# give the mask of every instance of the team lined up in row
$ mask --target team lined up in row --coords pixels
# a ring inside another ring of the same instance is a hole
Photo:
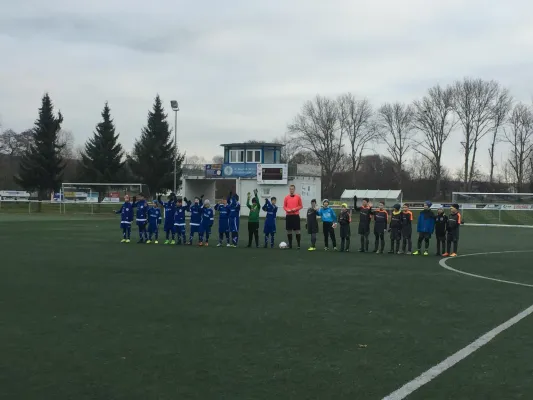
[[[164,231],[166,235],[165,244],[187,244],[192,245],[195,234],[198,234],[199,245],[208,245],[214,218],[214,210],[218,213],[219,246],[222,246],[225,237],[227,247],[236,247],[239,240],[240,214],[239,195],[230,193],[228,198],[212,207],[209,200],[203,200],[203,196],[195,197],[193,201],[178,197],[172,192],[166,202],[161,201],[161,196],[154,202],[147,202],[141,193],[138,199],[134,196],[131,202],[128,195],[125,196],[125,201],[121,207],[116,213],[121,215],[121,227],[123,234],[122,243],[129,243],[131,239],[131,226],[136,208],[135,221],[139,230],[139,243],[159,243],[159,227],[163,221],[159,205],[163,206],[164,212]],[[277,210],[275,197],[266,200],[262,209],[267,213],[264,230],[265,236],[265,248],[269,237],[271,246],[274,247],[275,222]],[[247,203],[250,213],[248,225],[249,231],[249,246],[251,246],[252,237],[254,235],[258,246],[259,213],[259,201],[256,190],[253,200],[248,193]],[[189,232],[188,241],[186,235],[186,212],[190,213]]]
[[[385,208],[384,202],[379,202],[379,209],[373,209],[369,199],[364,198],[361,206],[354,209],[359,212],[360,217],[358,231],[361,242],[360,252],[369,252],[370,222],[374,219],[374,232],[375,238],[374,253],[383,253],[385,249],[385,231],[390,233],[390,253],[400,254],[429,255],[429,241],[434,232],[437,238],[437,256],[457,256],[459,236],[459,228],[462,222],[458,204],[453,204],[450,208],[450,215],[446,216],[443,209],[439,208],[436,216],[431,210],[432,202],[426,201],[417,221],[418,242],[416,251],[412,253],[412,228],[413,214],[405,203],[402,208],[399,203],[394,205],[390,218],[388,212]],[[335,248],[335,237],[334,230],[336,219],[334,211],[330,209],[328,201],[324,200],[321,214],[324,227],[324,236],[327,249],[329,235]],[[341,226],[341,251],[345,250],[349,248],[349,242],[350,231],[349,224],[351,220],[347,211],[347,205],[343,204],[339,222]],[[308,220],[313,213],[316,208],[312,207],[308,211]],[[354,197],[354,204],[357,204],[357,197]],[[424,252],[421,248],[424,241]],[[400,251],[400,241],[403,245]]]
[[[437,255],[456,256],[459,237],[459,227],[462,223],[457,204],[452,205],[449,217],[445,215],[443,209],[439,209],[436,216],[431,210],[431,202],[427,200],[417,222],[418,242],[417,250],[412,253],[412,227],[413,215],[406,204],[401,211],[400,204],[395,204],[390,217],[384,203],[380,201],[378,209],[373,209],[369,199],[364,198],[360,207],[354,207],[359,213],[358,233],[361,243],[360,252],[368,252],[371,221],[374,220],[374,253],[383,253],[385,249],[385,232],[390,232],[390,253],[402,254],[421,254],[428,255],[429,241],[435,231],[437,239]],[[131,203],[127,195],[124,203],[117,213],[121,213],[122,242],[130,243],[133,208],[137,208],[136,221],[139,228],[139,243],[158,243],[159,235],[159,226],[163,220],[158,206],[162,205],[164,209],[164,229],[166,236],[165,244],[192,244],[196,232],[199,237],[199,245],[208,245],[214,218],[214,212],[208,199],[203,202],[203,196],[195,197],[194,201],[178,197],[172,192],[167,201],[163,202],[160,196],[156,201],[148,203],[141,194],[139,201],[134,197]],[[318,217],[322,220],[325,250],[329,249],[330,238],[334,249],[337,250],[335,228],[340,225],[341,251],[349,251],[351,231],[350,227],[352,211],[343,203],[338,220],[335,211],[329,206],[329,202],[326,198],[319,209],[313,199],[307,213],[306,228],[311,237],[310,251],[316,250],[316,238],[318,231]],[[276,198],[267,199],[261,209],[256,191],[253,197],[248,193],[246,206],[250,209],[248,221],[248,247],[252,247],[252,239],[255,239],[255,245],[259,248],[259,214],[262,209],[266,212],[264,228],[264,247],[274,247],[276,228],[276,217],[277,213]],[[239,195],[230,193],[227,199],[213,206],[218,214],[218,246],[222,246],[225,238],[227,247],[236,247],[239,241],[240,211]],[[287,224],[290,248],[292,245],[292,231],[297,232],[298,248],[300,244],[299,226],[293,229]],[[186,212],[190,212],[189,237],[186,241]],[[422,241],[426,245],[422,254]],[[357,204],[356,196],[353,204]]]

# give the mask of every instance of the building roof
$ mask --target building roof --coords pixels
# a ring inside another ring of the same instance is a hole
[[[357,190],[345,189],[342,195],[341,194],[341,199],[353,199],[354,196],[357,196],[359,200],[363,198],[376,199],[400,199],[402,195],[402,190],[367,190],[369,189]]]
[[[284,147],[284,145],[283,144],[275,143],[270,143],[266,142],[264,143],[260,142],[254,143],[256,142],[246,142],[242,143],[238,143],[222,144],[219,146],[226,147],[254,147],[261,146],[280,147]]]

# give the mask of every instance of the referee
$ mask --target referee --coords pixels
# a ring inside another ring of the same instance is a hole
[[[299,212],[303,207],[302,201],[301,197],[297,194],[295,194],[295,185],[291,184],[289,188],[289,195],[285,196],[283,207],[285,211],[286,215],[286,226],[289,248],[292,248],[293,231],[296,234],[297,248],[300,249],[301,234],[300,233],[300,217]]]

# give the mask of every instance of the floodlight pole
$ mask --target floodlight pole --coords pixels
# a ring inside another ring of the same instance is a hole
[[[178,155],[177,151],[177,114],[179,110],[179,106],[177,101],[172,99],[171,103],[171,107],[175,113],[174,134],[174,145],[175,143],[174,152],[174,184],[173,186],[175,194],[177,191],[177,155]]]

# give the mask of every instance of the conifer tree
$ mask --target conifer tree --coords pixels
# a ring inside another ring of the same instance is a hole
[[[148,114],[147,124],[143,129],[140,139],[135,142],[134,148],[129,161],[131,168],[134,174],[139,177],[143,184],[147,185],[152,195],[165,190],[169,190],[173,188],[174,150],[175,152],[174,142],[172,138],[172,132],[167,121],[167,114],[165,114],[160,97],[157,95],[152,109]],[[181,167],[184,157],[183,155],[178,155],[177,160],[177,171],[178,183],[181,178]]]
[[[61,151],[63,147],[59,140],[59,134],[63,120],[61,112],[55,117],[53,104],[47,92],[42,99],[42,104],[39,110],[39,116],[35,123],[32,133],[32,144],[23,154],[20,164],[18,176],[15,176],[15,180],[20,186],[29,191],[37,191],[40,200],[47,198],[51,191],[58,191],[62,182],[65,165],[64,161],[61,155]]]
[[[123,175],[124,157],[124,152],[122,146],[118,141],[119,135],[115,131],[115,127],[107,101],[101,114],[103,120],[97,124],[93,136],[86,142],[84,150],[81,155],[81,178],[87,182],[104,183],[111,183],[120,182]]]

